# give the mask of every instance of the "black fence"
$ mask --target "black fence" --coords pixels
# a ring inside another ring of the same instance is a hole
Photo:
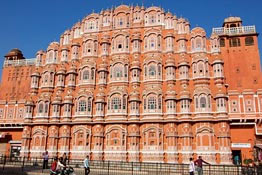
[[[90,175],[189,175],[189,165],[187,164],[157,163],[137,162],[128,162],[106,161],[101,161],[92,160],[90,163]],[[24,175],[22,174],[40,173],[49,174],[50,169],[47,169],[43,170],[43,159],[35,158],[27,158],[23,157],[17,158],[4,157],[0,157],[0,174],[15,174]],[[206,175],[260,175],[259,168],[257,167],[246,167],[231,165],[203,165],[203,174]],[[73,167],[76,175],[84,175],[83,160],[71,159],[67,161],[67,166]],[[53,160],[49,158],[48,166],[50,167]]]

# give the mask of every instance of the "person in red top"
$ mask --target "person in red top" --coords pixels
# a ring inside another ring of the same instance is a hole
[[[200,157],[196,160],[194,162],[197,167],[196,168],[197,173],[198,171],[198,175],[203,175],[203,167],[202,169],[203,163],[210,165],[209,163],[203,160],[201,156],[198,156]]]

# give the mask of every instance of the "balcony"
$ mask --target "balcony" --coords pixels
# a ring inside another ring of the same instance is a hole
[[[213,28],[212,33],[214,33],[218,35],[235,35],[248,34],[252,34],[256,33],[256,30],[254,25],[252,26],[244,26],[240,27],[226,28],[222,27],[218,28]]]
[[[17,60],[5,60],[4,63],[4,67],[13,66],[21,66],[34,65],[36,64],[36,60],[34,57],[33,59],[29,59]]]

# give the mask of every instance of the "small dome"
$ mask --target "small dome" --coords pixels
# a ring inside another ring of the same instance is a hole
[[[15,48],[10,51],[11,52],[19,54],[22,54],[21,50],[17,49],[19,48]]]
[[[15,48],[11,50],[5,55],[5,57],[14,56],[19,56],[23,57],[22,51],[17,48]]]
[[[224,23],[231,22],[242,22],[242,21],[240,17],[229,17],[224,19]]]

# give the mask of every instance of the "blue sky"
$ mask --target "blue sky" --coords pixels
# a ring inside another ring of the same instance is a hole
[[[162,6],[166,11],[168,10],[179,17],[184,17],[188,19],[192,28],[199,26],[204,27],[209,37],[213,27],[220,27],[222,24],[225,17],[232,16],[241,16],[244,25],[256,25],[256,29],[259,34],[262,30],[262,15],[261,11],[262,5],[262,0],[221,0],[217,1],[209,0],[130,0],[0,0],[0,56],[2,60],[0,62],[0,67],[2,67],[4,56],[11,48],[20,48],[26,58],[33,58],[38,50],[43,49],[45,50],[50,42],[59,40],[60,35],[67,29],[71,28],[73,24],[77,22],[93,11],[99,12],[103,9],[109,8],[123,4],[128,4],[139,5],[144,4],[145,7],[153,6]],[[259,40],[260,52],[262,47],[262,40],[260,35]]]

